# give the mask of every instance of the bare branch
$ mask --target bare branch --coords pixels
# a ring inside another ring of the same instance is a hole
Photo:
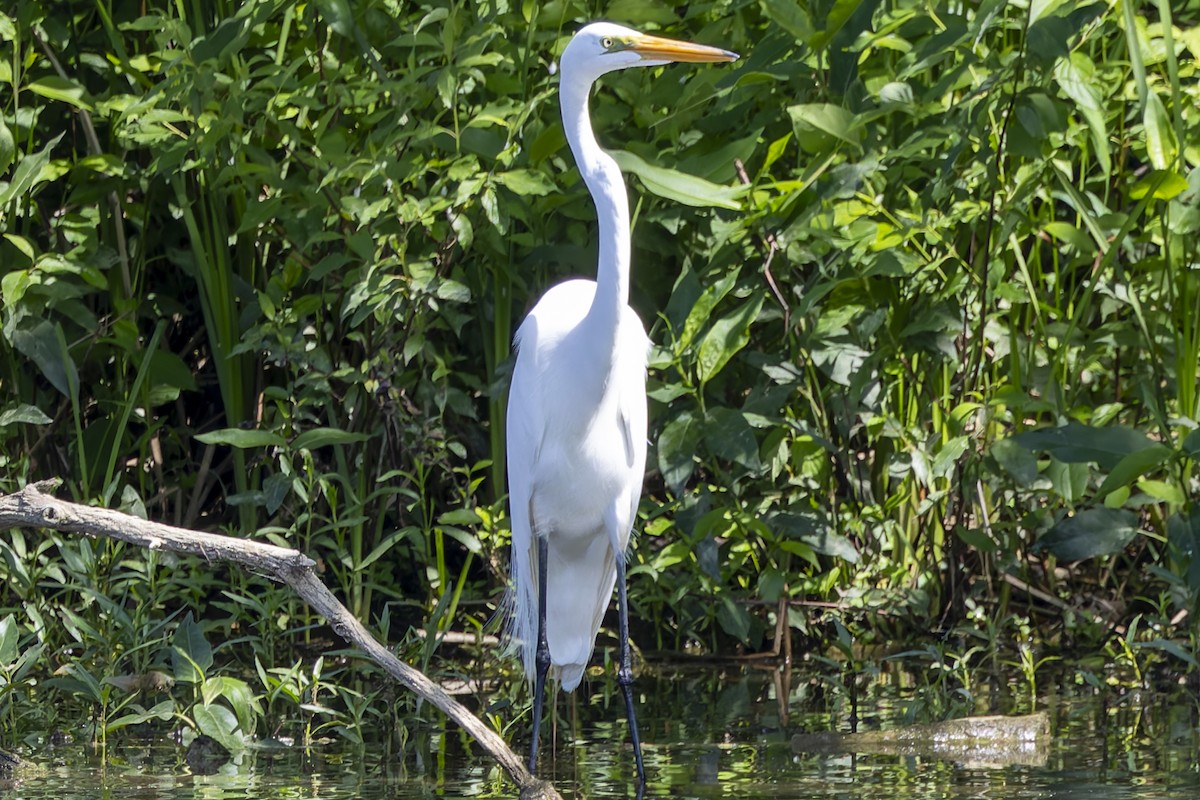
[[[298,551],[267,544],[160,524],[108,509],[90,507],[59,500],[43,491],[53,491],[60,480],[31,484],[15,494],[0,496],[0,531],[16,527],[44,528],[118,540],[155,550],[165,550],[201,557],[209,561],[230,561],[286,584],[328,621],[339,636],[358,647],[401,684],[439,709],[466,731],[501,766],[519,787],[522,800],[562,800],[552,785],[531,775],[522,761],[495,732],[420,671],[404,663],[382,644],[344,607],[313,572],[313,561]]]

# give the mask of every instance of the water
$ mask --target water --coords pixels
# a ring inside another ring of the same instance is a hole
[[[785,686],[769,671],[692,671],[639,679],[645,757],[650,784],[645,797],[678,800],[713,798],[769,798],[773,800],[902,800],[921,798],[1012,800],[1039,798],[1094,800],[1148,800],[1152,798],[1200,798],[1200,723],[1197,698],[1189,692],[1098,696],[1090,689],[1049,687],[1037,704],[1051,715],[1053,736],[1043,762],[1015,767],[960,764],[934,758],[888,755],[815,755],[792,752],[791,739],[795,731],[848,730],[850,716],[858,711],[861,729],[888,727],[928,711],[929,699],[955,696],[885,676],[861,687],[856,705],[842,686],[824,679],[795,680]],[[112,748],[104,755],[83,747],[47,748],[23,754],[37,766],[0,785],[4,797],[63,800],[79,798],[243,800],[249,798],[436,798],[513,796],[513,787],[485,760],[473,754],[457,728],[439,727],[417,734],[401,758],[338,745],[253,752],[211,776],[191,775],[179,748],[161,744]],[[621,703],[606,679],[590,681],[591,692],[572,705],[561,697],[541,772],[568,798],[633,798],[632,757],[627,745]],[[1021,695],[998,683],[997,693],[976,711],[1021,712]]]

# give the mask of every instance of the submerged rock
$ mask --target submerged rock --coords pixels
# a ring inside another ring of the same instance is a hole
[[[199,775],[208,775],[215,774],[220,767],[230,759],[230,752],[214,739],[205,735],[201,735],[194,738],[187,750],[186,760],[193,773]]]
[[[858,753],[930,757],[958,762],[968,766],[1041,765],[1045,763],[1050,735],[1049,719],[1044,712],[1030,715],[1012,717],[1004,716],[971,717],[924,725],[915,725],[889,730],[843,734],[832,732],[794,735],[791,742],[793,753]]]

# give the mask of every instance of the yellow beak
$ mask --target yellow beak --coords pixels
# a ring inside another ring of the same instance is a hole
[[[637,53],[645,60],[660,60],[678,62],[708,63],[717,62],[732,62],[739,58],[738,54],[722,49],[683,41],[648,35],[643,35],[631,43],[629,49]]]

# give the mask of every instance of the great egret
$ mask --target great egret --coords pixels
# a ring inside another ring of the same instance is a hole
[[[576,689],[593,651],[596,635],[616,583],[618,588],[620,652],[617,679],[623,693],[639,781],[644,783],[644,770],[633,704],[624,557],[641,492],[647,440],[645,378],[649,340],[639,317],[628,305],[630,262],[630,223],[626,191],[619,165],[597,145],[588,114],[588,97],[593,83],[606,72],[675,62],[729,62],[739,57],[725,50],[652,36],[610,23],[592,23],[573,36],[561,56],[560,105],[567,141],[596,206],[599,224],[598,280],[569,280],[548,290],[518,329],[514,342],[517,352],[507,409],[507,448],[512,536],[509,636],[520,648],[527,680],[533,684],[534,702],[530,770],[535,770],[546,677],[553,672],[565,692]]]

